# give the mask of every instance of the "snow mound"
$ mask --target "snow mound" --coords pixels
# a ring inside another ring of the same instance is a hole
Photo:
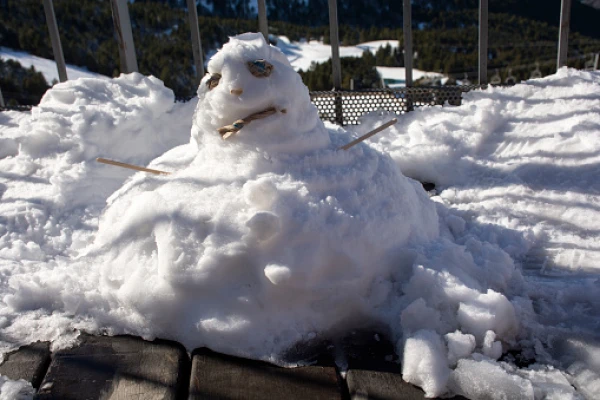
[[[169,133],[182,131],[170,123],[164,124],[164,115],[173,112],[175,108],[173,92],[157,79],[135,73],[107,81],[94,78],[84,78],[57,84],[45,94],[40,103],[32,112],[32,118],[20,128],[30,133],[21,142],[22,154],[34,159],[59,158],[50,176],[45,176],[52,185],[60,203],[72,208],[96,202],[102,202],[132,173],[119,169],[111,169],[109,173],[105,173],[106,167],[93,162],[98,157],[116,158],[121,161],[144,164],[171,148],[182,143],[183,137]]]
[[[396,267],[399,250],[435,239],[439,234],[437,210],[418,183],[402,176],[390,158],[362,144],[346,152],[337,149],[352,139],[342,130],[327,130],[321,122],[304,85],[279,50],[268,46],[259,34],[246,34],[233,38],[209,63],[208,72],[222,75],[216,87],[208,89],[209,75],[200,83],[199,98],[192,129],[193,143],[163,155],[154,165],[172,165],[179,159],[178,169],[168,177],[137,176],[109,199],[109,205],[100,222],[97,244],[103,255],[102,285],[113,292],[123,304],[131,305],[159,333],[176,337],[190,346],[208,345],[216,349],[259,357],[279,355],[312,332],[326,332],[361,323],[365,316],[372,319],[373,283],[391,274]],[[287,110],[250,123],[229,139],[223,141],[216,129],[267,107]],[[264,59],[275,67],[268,78],[253,77],[245,63]],[[187,310],[183,313],[164,313],[169,309]],[[242,95],[230,93],[241,88]]]

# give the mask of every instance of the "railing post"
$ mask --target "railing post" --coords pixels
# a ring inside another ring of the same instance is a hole
[[[571,4],[571,0],[562,0],[561,3],[560,24],[559,33],[558,54],[557,59],[557,70],[564,66],[566,66],[567,62],[568,40],[569,28],[570,22]]]
[[[0,107],[4,108],[5,107],[6,107],[3,97],[2,92],[0,87]]]
[[[406,87],[412,86],[413,82],[412,76],[413,60],[412,35],[411,6],[411,0],[403,0],[403,24],[404,46],[404,56],[405,78],[405,83]]]
[[[339,51],[339,35],[338,31],[337,8],[337,0],[329,0],[329,10],[330,32],[330,41],[332,52],[332,67],[333,81],[334,89],[337,90],[341,89],[341,65]]]
[[[342,85],[341,70],[341,64],[339,52],[339,39],[337,13],[337,0],[329,0],[329,10],[330,32],[330,41],[332,52],[332,74],[334,90],[336,91],[340,90]],[[343,114],[341,94],[336,92],[335,95],[335,107],[336,121],[339,125],[343,125]]]
[[[118,40],[121,63],[121,71],[127,73],[138,72],[138,67],[132,33],[130,20],[127,3],[127,0],[111,0],[111,5],[113,20]]]
[[[488,50],[488,0],[480,0],[479,5],[479,84],[482,85],[487,84],[487,72]]]
[[[258,15],[259,29],[262,34],[267,42],[268,43],[269,43],[268,32],[268,27],[266,11],[266,7],[265,0],[259,0],[257,1],[258,11]]]
[[[196,4],[196,0],[187,0],[187,4],[188,10],[192,44],[194,64],[196,69],[196,76],[197,80],[196,84],[199,84],[201,80],[205,73],[204,68],[203,55],[201,41]]]
[[[64,57],[56,21],[52,0],[43,0],[43,4],[53,50],[54,57],[57,67],[60,82],[64,82],[68,80]]]

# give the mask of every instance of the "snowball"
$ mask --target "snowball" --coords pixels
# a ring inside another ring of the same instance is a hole
[[[420,386],[425,392],[426,397],[436,397],[446,393],[446,385],[451,372],[447,363],[446,350],[440,336],[432,330],[420,330],[406,340],[404,346],[402,364],[402,375],[404,380],[410,383]]]
[[[475,336],[468,334],[464,334],[458,330],[444,335],[448,349],[448,361],[450,366],[454,366],[457,364],[458,360],[469,357],[473,352],[476,346]]]
[[[458,309],[457,319],[466,330],[474,335],[479,343],[483,343],[485,334],[489,330],[493,330],[500,339],[508,341],[514,339],[519,326],[513,305],[508,300],[505,296],[489,289],[486,294],[481,294],[469,301],[461,303]]]
[[[292,274],[290,269],[288,267],[274,264],[270,264],[265,267],[264,272],[265,276],[269,279],[269,281],[275,285],[278,285],[284,283],[290,279]]]
[[[277,199],[278,195],[276,186],[273,183],[268,177],[263,177],[254,181],[246,182],[243,187],[244,194],[246,201],[248,204],[260,209],[269,209]]]
[[[495,341],[496,335],[493,331],[489,330],[485,334],[484,341],[482,347],[483,354],[490,358],[495,360],[499,359],[502,354],[502,345],[500,341]]]

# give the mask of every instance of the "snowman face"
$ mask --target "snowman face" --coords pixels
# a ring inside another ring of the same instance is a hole
[[[261,34],[248,33],[231,38],[218,53],[213,56],[208,65],[208,74],[202,81],[198,91],[200,102],[208,102],[221,105],[228,108],[233,112],[238,110],[244,113],[235,116],[242,119],[250,111],[257,112],[269,106],[278,107],[275,103],[277,95],[275,89],[287,75],[296,75],[286,58],[279,50],[268,45]]]
[[[235,134],[234,142],[262,149],[270,148],[277,144],[280,151],[285,151],[283,143],[298,140],[296,136],[303,135],[303,140],[310,141],[308,132],[324,129],[321,125],[316,108],[312,105],[308,91],[297,72],[292,68],[286,57],[279,49],[268,44],[260,33],[247,33],[232,38],[211,59],[207,67],[208,73],[203,79],[198,89],[198,103],[193,123],[192,138],[199,146],[205,141],[225,139]],[[326,135],[324,131],[317,134],[324,137],[318,143],[322,142]]]

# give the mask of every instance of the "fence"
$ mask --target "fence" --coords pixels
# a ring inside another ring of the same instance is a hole
[[[346,91],[310,92],[311,100],[318,110],[320,118],[341,125],[354,125],[359,123],[359,118],[366,113],[381,110],[389,111],[398,115],[412,110],[417,107],[432,105],[461,105],[462,93],[483,86],[477,85],[468,86],[404,88],[398,89],[380,89],[360,91]]]
[[[332,78],[334,91],[311,93],[311,97],[323,118],[341,124],[356,124],[360,113],[370,111],[374,106],[398,113],[409,111],[418,106],[428,104],[442,104],[446,101],[451,104],[460,104],[460,94],[473,88],[473,86],[452,89],[440,88],[413,89],[412,71],[413,59],[412,43],[411,0],[403,0],[404,63],[405,67],[406,89],[394,90],[342,91],[341,66],[339,48],[337,9],[337,0],[328,0],[332,56]],[[137,71],[137,63],[127,4],[129,0],[111,0],[114,25],[119,46],[121,70],[126,73]],[[488,29],[488,0],[479,0],[478,80],[480,85],[487,85]],[[53,7],[52,0],[43,0],[44,7],[56,63],[61,81],[68,79]],[[187,0],[191,33],[192,47],[198,82],[204,74],[204,68],[196,5],[195,0]],[[570,20],[571,0],[561,0],[560,23],[557,60],[557,69],[565,65],[567,60],[568,36]],[[259,29],[268,41],[268,26],[265,0],[257,0]],[[0,89],[0,109],[5,106]]]

